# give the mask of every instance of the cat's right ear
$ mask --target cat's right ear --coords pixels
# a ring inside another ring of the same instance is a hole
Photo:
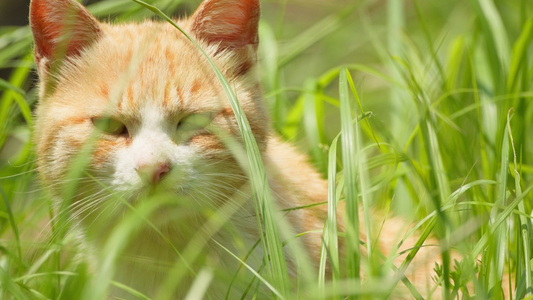
[[[38,69],[41,75],[47,72],[57,62],[69,57],[77,56],[84,49],[96,41],[103,32],[97,20],[79,3],[73,0],[32,0],[30,7],[30,22],[35,44],[35,58]]]
[[[192,17],[192,30],[196,37],[210,44],[218,45],[219,50],[234,49],[239,49],[251,45],[255,48],[258,43],[258,25],[260,14],[260,5],[259,0],[204,0]]]

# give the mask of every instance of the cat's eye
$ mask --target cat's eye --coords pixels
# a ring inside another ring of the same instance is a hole
[[[189,131],[193,131],[203,129],[212,122],[212,114],[208,113],[203,113],[201,114],[194,114],[183,118],[178,122],[177,127],[180,130]]]
[[[121,136],[129,136],[129,133],[127,127],[121,122],[113,118],[108,118],[102,117],[104,118],[93,118],[92,121],[95,127],[99,130],[105,133],[110,135]]]

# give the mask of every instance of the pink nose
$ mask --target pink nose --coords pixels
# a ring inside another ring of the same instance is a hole
[[[156,184],[160,182],[165,175],[171,171],[171,167],[170,163],[158,163],[153,165],[141,165],[136,168],[136,170],[143,180],[150,181],[151,184]]]

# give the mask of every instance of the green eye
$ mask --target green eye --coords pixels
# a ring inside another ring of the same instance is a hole
[[[190,131],[203,129],[212,122],[212,114],[207,113],[205,114],[196,114],[190,115],[180,120],[177,126],[178,129],[183,130]]]
[[[129,136],[129,133],[127,127],[121,122],[115,119],[111,118],[93,118],[92,121],[95,127],[99,130],[105,133],[110,135],[121,136]]]

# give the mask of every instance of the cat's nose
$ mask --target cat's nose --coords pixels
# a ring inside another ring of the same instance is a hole
[[[171,171],[171,167],[170,163],[166,162],[165,163],[147,164],[143,164],[136,166],[136,170],[143,180],[150,182],[152,184],[156,184],[160,182],[165,175],[166,175]]]

